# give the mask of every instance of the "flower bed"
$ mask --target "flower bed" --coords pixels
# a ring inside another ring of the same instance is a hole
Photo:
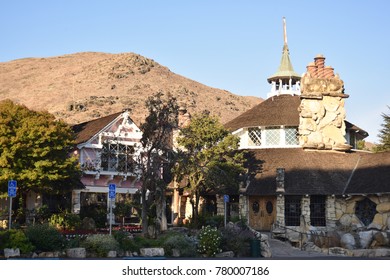
[[[142,226],[140,225],[123,225],[125,226],[119,225],[121,226],[114,226],[112,227],[112,231],[118,231],[120,230],[125,231],[131,233],[138,233],[142,232]],[[109,232],[109,228],[101,228],[97,230],[100,233],[107,233]]]

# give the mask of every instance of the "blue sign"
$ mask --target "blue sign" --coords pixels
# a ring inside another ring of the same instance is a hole
[[[224,195],[224,202],[227,203],[229,202],[229,195]]]
[[[116,185],[114,184],[109,184],[109,198],[111,199],[115,198],[116,192]]]
[[[16,195],[17,181],[15,180],[9,180],[8,183],[8,196],[11,197],[16,197]]]

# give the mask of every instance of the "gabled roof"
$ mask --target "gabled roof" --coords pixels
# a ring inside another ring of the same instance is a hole
[[[346,127],[347,130],[351,130],[356,132],[356,133],[361,135],[363,137],[361,138],[366,138],[368,136],[368,132],[353,124],[348,121],[345,121]]]
[[[76,144],[80,144],[85,142],[92,138],[95,135],[105,127],[117,118],[121,113],[116,113],[107,116],[89,121],[75,125],[72,128],[73,130],[76,134]]]
[[[266,149],[250,150],[251,160],[250,166],[257,167],[258,172],[251,181],[246,191],[248,195],[276,195],[276,168],[285,168],[285,195],[326,195],[390,193],[390,152],[379,154],[375,154],[360,152],[343,153],[324,151],[309,151],[298,148],[280,149]]]
[[[225,128],[231,131],[246,127],[265,126],[277,126],[281,125],[290,126],[299,126],[299,114],[298,110],[300,103],[300,96],[284,95],[280,95],[278,96],[274,96],[269,98],[225,124]]]

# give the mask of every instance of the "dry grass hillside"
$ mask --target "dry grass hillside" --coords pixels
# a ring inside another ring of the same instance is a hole
[[[191,114],[205,110],[219,116],[222,122],[228,121],[261,102],[261,98],[239,96],[224,90],[212,88],[174,73],[167,68],[150,59],[134,53],[110,54],[104,53],[88,52],[45,58],[28,58],[0,63],[0,100],[9,99],[35,110],[46,110],[55,115],[58,119],[62,119],[71,124],[75,124],[121,111],[126,108],[131,109],[133,118],[136,123],[142,123],[146,114],[144,104],[147,97],[160,90],[175,95],[181,105],[185,105]]]

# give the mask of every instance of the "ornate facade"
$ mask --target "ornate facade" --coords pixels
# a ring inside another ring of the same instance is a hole
[[[252,228],[262,231],[271,231],[275,234],[280,234],[294,242],[302,242],[301,237],[319,232],[325,236],[334,230],[361,231],[373,235],[372,230],[382,232],[390,229],[390,152],[374,154],[356,150],[356,142],[368,136],[367,132],[346,120],[345,101],[349,96],[345,92],[344,83],[331,66],[325,66],[325,57],[318,55],[307,67],[307,72],[298,78],[294,73],[290,59],[285,34],[285,39],[281,63],[276,74],[267,79],[272,88],[266,100],[224,125],[234,134],[240,137],[240,148],[248,151],[248,174],[240,189],[240,216],[245,217]]]

